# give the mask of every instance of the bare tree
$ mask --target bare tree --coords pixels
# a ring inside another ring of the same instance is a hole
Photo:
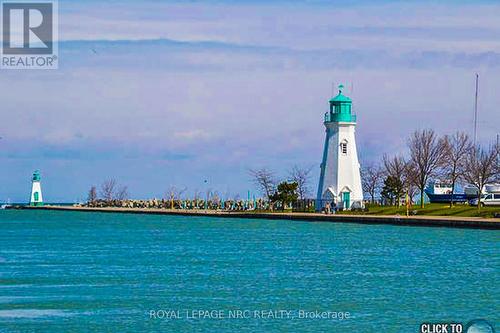
[[[213,191],[211,197],[211,201],[217,205],[219,205],[221,201],[221,198],[218,191]]]
[[[166,194],[167,199],[170,201],[170,208],[173,209],[174,207],[174,201],[181,200],[183,193],[187,191],[187,187],[181,188],[180,189],[175,186],[170,186],[170,187]]]
[[[266,168],[262,168],[260,169],[250,169],[249,174],[251,177],[254,184],[260,189],[268,200],[274,192],[276,184],[275,176],[273,172]]]
[[[362,185],[363,191],[369,194],[371,198],[372,205],[375,201],[375,195],[379,190],[383,179],[384,173],[380,166],[371,164],[361,169],[362,177]]]
[[[403,185],[403,187],[400,191],[399,189],[394,193],[397,206],[399,207],[401,202],[401,198],[404,193],[404,184],[408,184],[408,163],[403,156],[397,156],[390,158],[385,154],[383,158],[384,168],[384,172],[387,177],[391,177],[395,181]]]
[[[202,192],[197,189],[195,189],[193,194],[195,195],[193,197],[195,208],[198,209],[198,200],[201,198]]]
[[[443,173],[446,178],[451,184],[452,190],[451,194],[450,207],[454,206],[453,205],[455,187],[457,182],[463,175],[465,170],[468,153],[469,153],[472,146],[469,136],[463,132],[457,132],[451,136],[446,135],[443,140],[443,161],[442,165],[443,169]]]
[[[416,196],[419,191],[418,182],[418,172],[417,172],[415,167],[411,162],[407,162],[404,173],[403,174],[403,185],[404,191],[407,195],[409,200],[410,200],[410,203],[413,203],[413,198]]]
[[[169,186],[171,187],[167,190],[166,195],[167,200],[171,201],[171,202],[173,206],[173,201],[175,198],[176,193],[177,189],[175,186]]]
[[[127,200],[129,196],[128,189],[128,187],[126,186],[121,186],[116,192],[115,199],[120,201]]]
[[[94,203],[97,199],[97,193],[96,186],[92,186],[89,191],[88,193],[87,202],[90,203]]]
[[[289,179],[293,182],[297,183],[297,192],[299,196],[299,199],[306,199],[307,195],[310,194],[310,190],[309,185],[311,176],[311,172],[313,168],[313,166],[306,168],[302,168],[295,164],[289,172]]]
[[[478,192],[478,210],[481,206],[480,198],[481,199],[483,187],[488,183],[498,178],[499,166],[498,167],[499,150],[498,145],[494,145],[488,150],[484,150],[482,147],[478,146],[470,150],[469,154],[467,155],[465,171],[463,175],[464,180],[475,186]]]
[[[207,206],[209,201],[210,201],[211,198],[213,193],[211,188],[207,188],[205,194],[205,199],[204,197],[205,202],[205,206]]]
[[[116,187],[116,180],[114,179],[109,179],[102,184],[100,192],[101,196],[104,201],[109,202],[113,200]]]
[[[182,187],[184,188],[179,189],[176,196],[178,200],[181,200],[183,196],[184,193],[187,192],[187,187]]]
[[[422,209],[424,206],[424,191],[429,179],[434,176],[442,161],[443,155],[443,146],[442,141],[438,139],[435,132],[431,129],[415,131],[408,140],[408,145],[410,152],[410,160],[415,178],[415,182],[420,192],[420,205]]]
[[[496,143],[494,146],[494,147],[496,151],[496,162],[494,168],[494,177],[493,181],[496,183],[500,183],[500,140],[500,135],[497,134]]]

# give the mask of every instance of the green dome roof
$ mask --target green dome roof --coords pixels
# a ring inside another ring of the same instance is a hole
[[[330,103],[341,102],[353,103],[352,102],[352,100],[348,97],[342,94],[342,90],[344,87],[343,85],[339,85],[339,91],[338,95],[329,100]]]
[[[350,98],[340,93],[338,95],[331,99],[330,98],[330,102],[347,102],[351,103],[353,101]]]

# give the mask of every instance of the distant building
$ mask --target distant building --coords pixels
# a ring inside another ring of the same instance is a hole
[[[357,207],[363,207],[363,194],[360,173],[360,165],[358,161],[357,151],[355,139],[356,115],[352,114],[352,100],[348,97],[342,94],[343,85],[339,85],[339,94],[329,101],[330,109],[325,115],[324,124],[326,128],[326,133],[320,177],[317,195],[317,210],[321,210],[328,203],[334,202],[336,206],[345,209],[349,209]]]
[[[40,173],[38,170],[33,173],[32,181],[32,185],[30,201],[30,206],[42,206],[43,204],[42,192],[41,187],[41,180]]]

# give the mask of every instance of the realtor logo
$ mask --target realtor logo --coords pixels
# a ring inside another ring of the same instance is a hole
[[[2,36],[1,69],[56,69],[58,64],[57,45],[57,3],[53,1],[19,1],[7,0],[2,2],[2,8],[1,12],[2,18]]]

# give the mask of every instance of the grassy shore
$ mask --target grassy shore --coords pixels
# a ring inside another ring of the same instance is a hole
[[[409,210],[416,213],[416,215],[431,216],[445,216],[468,217],[478,217],[489,218],[494,217],[494,213],[500,213],[500,207],[496,206],[491,207],[482,207],[480,211],[475,207],[464,204],[456,205],[450,208],[449,204],[428,203],[424,208],[420,208],[420,205],[413,205]],[[368,205],[368,212],[353,212],[349,211],[339,212],[341,214],[370,215],[406,215],[406,206],[397,207],[395,206],[388,206]]]

